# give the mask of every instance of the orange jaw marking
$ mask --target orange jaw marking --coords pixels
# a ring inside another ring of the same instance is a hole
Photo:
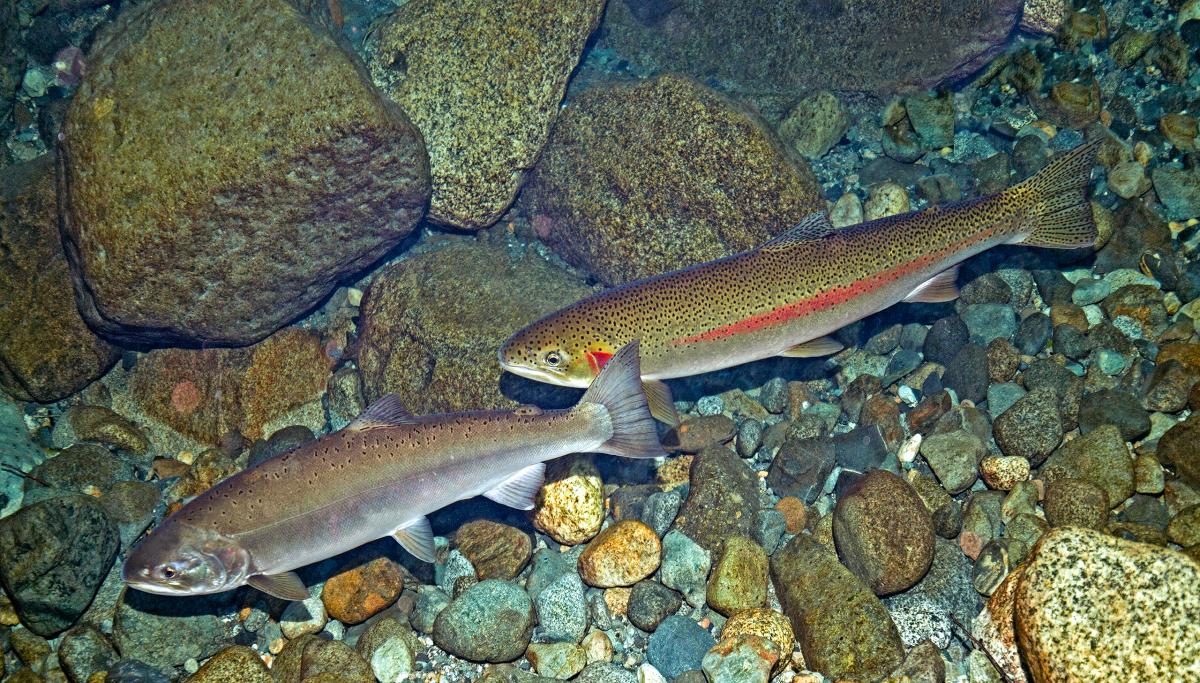
[[[591,350],[584,352],[593,374],[599,374],[600,371],[612,357],[613,353],[596,350]]]

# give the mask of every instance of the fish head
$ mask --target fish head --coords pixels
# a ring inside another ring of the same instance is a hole
[[[214,532],[168,519],[164,524],[143,539],[132,548],[122,568],[122,581],[144,592],[168,595],[195,595],[221,592],[244,584],[250,573],[250,557],[248,552],[234,541]]]
[[[509,372],[533,380],[561,386],[586,388],[620,346],[593,327],[577,323],[569,324],[560,317],[552,315],[516,333],[503,344],[498,353],[500,365]]]

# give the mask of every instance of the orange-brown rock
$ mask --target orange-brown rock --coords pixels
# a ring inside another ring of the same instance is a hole
[[[326,580],[322,594],[322,600],[329,616],[346,624],[359,624],[396,602],[403,588],[404,582],[402,570],[393,560],[385,557],[377,557],[366,563],[348,569]]]

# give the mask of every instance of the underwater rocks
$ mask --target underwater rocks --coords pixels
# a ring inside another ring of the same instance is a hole
[[[483,228],[495,222],[509,206],[545,144],[571,74],[579,60],[585,41],[597,24],[604,4],[601,0],[544,0],[516,3],[499,0],[453,0],[449,2],[420,1],[407,3],[373,28],[366,46],[373,81],[410,116],[423,135],[429,154],[433,189],[428,218],[459,228]]]
[[[563,111],[523,194],[535,233],[566,260],[613,285],[749,249],[792,226],[808,213],[824,209],[817,181],[802,159],[790,159],[777,139],[757,117],[724,96],[693,81],[677,76],[663,76],[634,86],[612,85],[581,92]]]
[[[485,519],[480,519],[466,523],[455,532],[454,540],[457,550],[470,561],[480,580],[492,579],[513,580],[529,562],[532,552],[532,543],[528,534],[514,527]]]
[[[471,587],[456,598],[438,615],[433,628],[433,637],[438,646],[459,657],[478,662],[503,662],[515,660],[523,654],[530,641],[534,623],[533,606],[526,592],[509,583],[497,580],[485,580]]]
[[[606,515],[604,488],[599,472],[590,459],[580,456],[571,456],[552,463],[548,466],[546,480],[536,499],[537,506],[532,520],[535,527],[559,543],[569,546],[580,544],[590,539],[599,532]]]
[[[603,588],[630,586],[654,573],[660,565],[662,554],[662,544],[651,528],[642,522],[634,520],[622,520],[608,527],[591,540],[579,557],[578,566],[580,577],[588,585]]]
[[[789,617],[808,666],[828,677],[873,680],[884,676],[901,663],[905,652],[897,629],[886,609],[870,588],[840,563],[833,552],[810,536],[801,534],[795,537],[770,559],[771,574],[784,614]]]
[[[231,0],[167,1],[125,12],[95,40],[85,77],[65,116],[61,158],[63,234],[84,319],[108,338],[138,343],[246,344],[258,341],[323,300],[342,276],[364,269],[409,234],[424,210],[430,192],[428,161],[419,131],[372,87],[360,65],[284,0],[249,5]],[[299,54],[305,59],[275,59],[266,56]]]
[[[32,631],[44,636],[54,635],[70,627],[84,613],[109,571],[120,545],[118,529],[97,500],[89,496],[68,495],[42,501],[23,508],[0,521],[0,579],[22,622]]]
[[[696,455],[691,464],[689,493],[676,518],[672,528],[681,532],[713,555],[719,552],[726,537],[733,535],[751,536],[753,527],[754,511],[758,503],[758,483],[754,472],[732,451],[722,446],[713,446]]]
[[[1177,551],[1119,539],[1095,531],[1069,528],[1050,531],[1039,543],[1021,575],[1015,594],[1015,620],[1024,660],[1038,683],[1083,680],[1102,682],[1138,679],[1189,680],[1200,678],[1200,566]]]
[[[0,267],[0,290],[6,294],[0,300],[0,388],[19,400],[46,402],[59,400],[75,393],[108,370],[119,357],[120,350],[101,339],[87,327],[75,305],[69,269],[59,233],[53,157],[48,155],[0,171]]]
[[[166,349],[154,350],[140,358],[128,376],[128,394],[114,392],[114,408],[142,423],[153,436],[155,425],[161,425],[200,444],[217,445],[223,436],[234,431],[250,439],[265,438],[284,426],[301,424],[315,431],[323,428],[325,421],[322,399],[333,363],[318,335],[297,328],[287,328],[250,347],[231,349]]]
[[[325,610],[329,616],[347,625],[361,623],[395,603],[404,585],[403,573],[398,564],[387,557],[377,557],[368,561],[335,574],[326,581],[321,596]]]
[[[26,479],[18,473],[26,473],[38,466],[46,460],[45,452],[32,440],[24,421],[22,410],[18,405],[0,396],[0,463],[6,467],[0,467],[0,517],[4,517],[18,510],[23,502]]]
[[[640,21],[630,8],[640,3],[614,2],[608,5],[599,46],[612,49],[637,64],[663,71],[673,71],[716,80],[733,93],[749,96],[793,97],[818,88],[882,95],[927,88],[970,75],[1001,50],[1021,15],[1022,0],[956,2],[953,6],[930,2],[841,2],[795,3],[778,0],[761,0],[732,6],[719,0],[696,0],[686,3],[670,2],[657,21]]]
[[[186,599],[186,604],[180,604],[179,596],[156,596],[126,587],[113,618],[113,641],[123,658],[135,659],[165,672],[179,671],[189,659],[202,660],[215,654],[228,644],[238,623],[236,619],[229,623],[222,616],[234,610],[231,601],[233,594],[220,594],[213,596],[193,596]]]
[[[855,481],[841,496],[833,513],[833,536],[838,553],[845,565],[878,595],[886,595],[905,590],[918,582],[931,567],[934,549],[934,528],[928,510],[915,490],[902,478],[884,470],[871,470]]]
[[[225,648],[212,657],[191,676],[187,679],[187,683],[272,683],[273,679],[268,668],[256,652],[248,647],[235,645]]]
[[[516,406],[500,392],[501,374],[495,352],[512,332],[591,293],[590,288],[529,250],[517,255],[500,245],[455,241],[442,248],[402,260],[377,274],[363,301],[358,360],[364,395],[370,402],[392,391],[413,414]]]

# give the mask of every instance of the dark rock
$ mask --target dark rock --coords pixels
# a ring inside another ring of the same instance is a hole
[[[976,481],[978,463],[988,453],[984,443],[972,433],[964,430],[957,430],[951,432],[935,434],[921,442],[920,451],[946,490],[953,495],[964,491]]]
[[[709,552],[716,553],[725,537],[732,534],[749,535],[752,531],[752,515],[746,511],[757,507],[758,495],[757,476],[735,453],[726,448],[717,446],[706,449],[695,456],[691,467],[689,493],[672,527],[681,531]]]
[[[1131,442],[1136,441],[1147,435],[1151,428],[1150,417],[1134,396],[1127,392],[1117,389],[1104,389],[1086,395],[1081,402],[1078,422],[1081,433],[1086,434],[1106,424],[1111,424],[1117,427],[1123,439]]]
[[[633,625],[646,632],[653,632],[664,619],[673,614],[682,606],[683,598],[679,593],[653,580],[643,580],[633,586],[629,599],[628,618]]]
[[[26,488],[29,489],[39,485],[39,480],[57,489],[72,492],[80,492],[87,486],[94,486],[103,491],[118,481],[132,479],[134,475],[132,466],[101,445],[88,443],[78,443],[67,448],[34,469],[31,473],[36,479],[26,480]]]
[[[112,644],[106,636],[92,625],[80,625],[66,632],[58,645],[58,659],[64,670],[72,681],[87,681],[93,673],[105,671],[118,661],[118,656]]]
[[[1200,486],[1200,413],[1195,413],[1186,420],[1173,426],[1159,439],[1157,455],[1164,465],[1174,465],[1181,477],[1196,486]]]
[[[783,378],[775,377],[762,386],[759,396],[759,402],[765,410],[773,414],[782,414],[788,409],[789,395],[787,383]]]
[[[53,157],[47,154],[35,160],[5,168],[0,175],[0,224],[6,226],[0,236],[0,290],[6,293],[0,301],[0,388],[20,400],[47,402],[60,400],[78,391],[108,370],[117,361],[120,351],[94,334],[82,319],[74,301],[69,269],[59,234]]]
[[[946,365],[954,358],[970,339],[970,334],[966,324],[955,315],[937,320],[929,330],[924,343],[923,350],[926,360]]]
[[[875,679],[885,675],[901,663],[904,653],[897,629],[886,609],[870,588],[839,562],[835,554],[810,536],[802,534],[795,537],[771,558],[771,574],[783,611],[790,619],[808,666],[831,678]],[[822,590],[813,590],[812,586],[820,586]]]
[[[683,420],[679,426],[671,430],[663,439],[663,446],[674,451],[688,453],[697,453],[710,446],[715,446],[727,443],[733,438],[736,428],[734,421],[725,415],[718,414],[693,417]]]
[[[871,425],[861,425],[850,431],[836,435],[831,438],[836,462],[843,467],[859,472],[863,472],[880,467],[888,456],[888,448],[878,427]]]
[[[1044,302],[1052,306],[1070,302],[1073,289],[1072,283],[1058,270],[1033,270],[1032,275]]]
[[[982,303],[964,306],[960,314],[969,331],[971,342],[986,346],[996,339],[1011,339],[1017,328],[1017,323],[1015,315],[1011,307],[1006,303]]]
[[[1133,462],[1124,440],[1115,426],[1105,425],[1064,444],[1042,465],[1041,474],[1048,484],[1058,479],[1066,478],[1079,479],[1090,483],[1104,490],[1110,505],[1116,508],[1134,493],[1134,479]]]
[[[910,97],[904,101],[908,117],[923,147],[927,150],[935,150],[952,145],[954,141],[955,114],[953,100],[950,93],[946,91],[939,94]]]
[[[677,491],[660,491],[653,493],[646,498],[639,516],[642,521],[652,528],[659,537],[664,536],[678,514],[683,502],[681,495]]]
[[[647,660],[669,679],[675,679],[685,672],[699,669],[701,660],[705,654],[716,642],[712,635],[689,617],[678,615],[673,615],[666,618],[650,637],[646,652]]]
[[[1052,326],[1050,318],[1038,311],[1023,318],[1018,325],[1014,338],[1014,344],[1024,355],[1035,355],[1045,348],[1052,336]]]
[[[1043,387],[1029,392],[1003,413],[996,417],[993,424],[993,435],[998,446],[1005,455],[1024,457],[1036,466],[1048,457],[1061,442],[1064,431],[1055,394],[1051,388]]]
[[[87,72],[63,124],[60,185],[62,228],[80,309],[90,326],[111,337],[139,343],[256,343],[323,300],[343,277],[377,260],[411,232],[430,198],[429,164],[420,132],[371,86],[360,66],[327,33],[317,30],[287,3],[277,0],[246,14],[238,2],[170,2],[148,11],[125,12],[99,36],[89,53]],[[303,65],[271,63],[260,55],[297,49],[307,54]],[[112,117],[120,115],[122,135],[113,135]],[[185,95],[173,87],[181,80],[190,83]],[[159,59],[171,55],[169,70]],[[236,82],[218,75],[236,73]],[[230,50],[211,50],[219,42]]]
[[[33,632],[49,636],[69,628],[86,609],[109,571],[120,545],[118,530],[99,502],[89,496],[69,495],[43,501],[26,507],[0,521],[0,578],[22,622]]]
[[[1102,274],[1122,268],[1138,269],[1143,256],[1146,252],[1158,249],[1172,249],[1172,240],[1171,233],[1164,219],[1144,202],[1127,202],[1119,207],[1114,214],[1114,231],[1107,243],[1097,254],[1093,269],[1095,273]]]
[[[1122,287],[1111,294],[1101,302],[1101,307],[1110,320],[1114,320],[1120,316],[1128,317],[1139,325],[1143,338],[1155,339],[1167,328],[1168,318],[1164,304],[1161,290],[1155,286],[1140,284],[1130,284]]]
[[[251,468],[275,456],[299,447],[315,439],[313,432],[310,428],[302,425],[292,425],[273,432],[267,439],[256,442],[250,449],[247,468]]]
[[[762,444],[764,429],[763,423],[753,418],[745,417],[738,425],[737,429],[736,448],[739,455],[744,458],[752,457]]]
[[[1053,334],[1053,348],[1056,353],[1060,353],[1071,360],[1080,360],[1086,357],[1090,350],[1086,336],[1072,325],[1062,324],[1055,328]]]
[[[988,383],[988,362],[986,348],[972,343],[964,346],[947,365],[946,370],[942,378],[945,387],[954,390],[959,400],[969,400],[978,404],[985,400]]]
[[[118,662],[109,668],[105,680],[123,683],[170,683],[172,679],[152,666],[136,660],[124,660]]]
[[[918,582],[929,569],[933,554],[934,530],[927,508],[914,489],[900,477],[882,470],[874,470],[862,476],[839,499],[833,514],[833,533],[838,552],[844,563],[879,596],[903,591]]]
[[[995,339],[987,346],[989,379],[994,383],[1000,383],[1009,382],[1015,375],[1021,364],[1021,353],[1011,343],[1004,339]]]
[[[175,596],[158,596],[127,588],[118,606],[113,621],[113,641],[123,657],[136,659],[164,672],[179,672],[189,659],[202,660],[213,655],[228,644],[238,623],[233,614],[237,608],[231,601],[234,594],[228,593],[211,596],[192,596],[185,599]]]
[[[1171,359],[1157,365],[1146,386],[1143,396],[1143,405],[1147,410],[1171,413],[1177,412],[1186,407],[1188,397],[1193,387],[1197,382],[1198,377],[1177,360]]]
[[[912,431],[926,436],[933,431],[939,419],[951,410],[952,404],[949,393],[945,391],[939,391],[922,399],[907,415],[907,422]]]
[[[1057,396],[1059,412],[1064,431],[1070,431],[1077,426],[1083,387],[1083,379],[1073,373],[1062,365],[1049,359],[1040,359],[1033,362],[1020,376],[1020,381],[1030,393],[1039,388],[1051,388]]]
[[[768,472],[767,482],[776,493],[781,496],[790,495],[801,499],[810,504],[816,501],[823,489],[824,484],[836,463],[835,454],[832,442],[824,438],[810,438],[806,439],[786,439],[772,462]]]

